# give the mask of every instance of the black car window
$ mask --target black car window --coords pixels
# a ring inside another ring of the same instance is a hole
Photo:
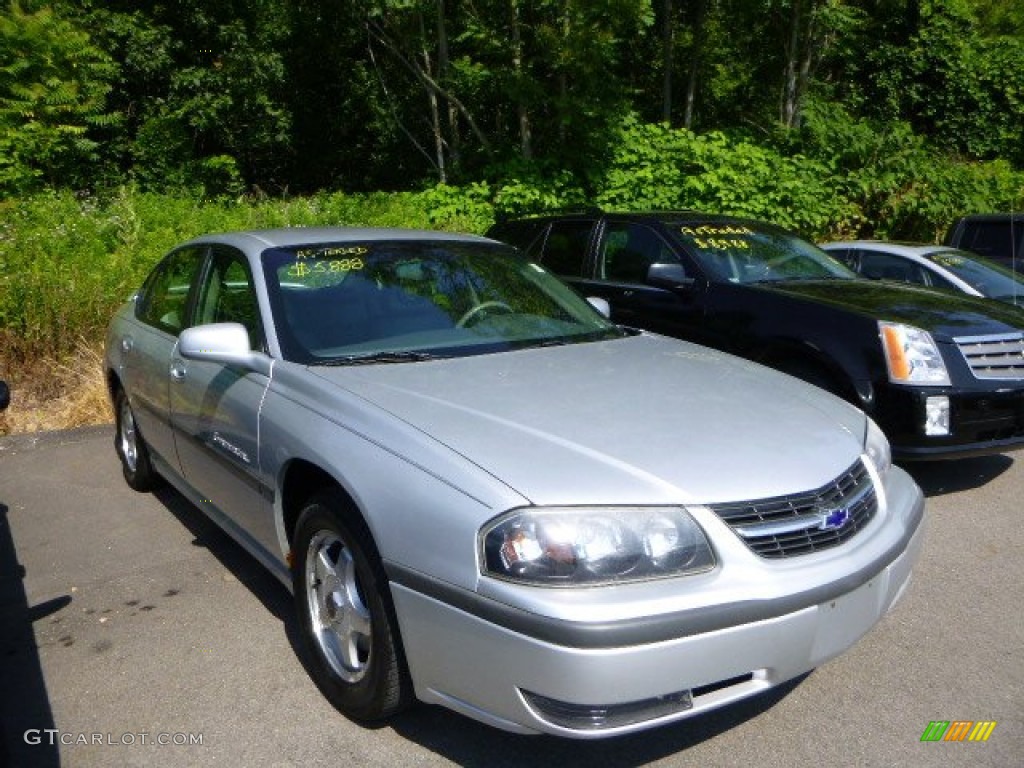
[[[210,266],[202,283],[197,309],[196,324],[234,322],[242,324],[248,332],[251,347],[257,349],[263,346],[263,335],[258,306],[249,270],[244,255],[231,249],[219,248],[213,252]]]
[[[961,248],[969,250],[987,257],[1008,261],[1012,258],[1015,236],[1020,239],[1022,235],[1013,232],[1011,228],[1011,221],[969,221],[965,223],[963,237],[957,245]]]
[[[580,277],[584,275],[584,266],[590,234],[595,222],[586,220],[572,220],[552,223],[539,260],[545,267],[556,274],[571,277]]]
[[[829,248],[826,252],[830,255],[835,258],[848,267],[859,272],[857,262],[857,252],[844,248],[843,249]]]
[[[493,226],[487,231],[486,236],[512,245],[538,259],[536,252],[542,242],[542,237],[547,226],[542,222],[527,220],[519,221],[502,222]]]
[[[678,257],[665,241],[650,228],[641,224],[618,222],[609,222],[605,229],[599,255],[599,277],[610,281],[640,283],[646,280],[650,266],[654,264],[680,263]]]
[[[155,270],[144,286],[136,305],[136,316],[143,322],[175,335],[183,329],[187,320],[188,298],[205,252],[205,247],[187,247],[169,254]]]

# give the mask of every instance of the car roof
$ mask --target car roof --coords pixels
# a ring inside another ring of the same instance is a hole
[[[997,213],[975,214],[966,215],[958,218],[956,222],[984,222],[988,223],[997,222],[1008,222],[1012,220],[1016,222],[1024,221],[1024,212],[1016,212],[1012,213]]]
[[[646,222],[662,224],[668,221],[675,223],[682,221],[692,221],[706,223],[740,224],[755,226],[761,229],[782,230],[779,226],[770,222],[747,217],[705,212],[689,209],[648,211],[603,211],[598,209],[548,213],[514,218],[496,224],[492,229],[495,233],[509,226],[522,226],[542,224],[554,221],[569,221],[573,220],[588,221],[599,219],[607,219]]]
[[[921,243],[893,241],[867,240],[853,240],[849,241],[837,241],[820,244],[820,248],[825,250],[857,248],[911,257],[922,257],[937,253],[957,253],[973,259],[976,255],[950,246]]]
[[[245,249],[257,249],[326,243],[406,240],[411,241],[446,241],[497,244],[495,240],[475,235],[426,230],[398,228],[348,227],[288,227],[282,228],[238,231],[208,234],[190,240],[186,245],[216,243],[228,244]]]

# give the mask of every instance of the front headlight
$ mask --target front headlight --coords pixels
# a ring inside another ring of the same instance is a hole
[[[704,532],[688,512],[680,508],[617,507],[613,508],[531,508],[514,510],[487,524],[480,532],[483,570],[486,574],[514,581],[543,586],[572,586],[617,583],[667,577],[706,571],[714,566],[715,559]]]
[[[939,350],[929,332],[911,326],[883,321],[878,322],[890,381],[896,383],[941,386],[950,384],[949,375]]]
[[[891,466],[891,452],[888,440],[874,421],[868,417],[864,441],[864,451],[880,476],[884,476]]]

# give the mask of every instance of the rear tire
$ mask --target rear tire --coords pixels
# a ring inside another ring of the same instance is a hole
[[[129,400],[123,389],[118,389],[115,398],[115,417],[116,423],[115,448],[122,465],[123,474],[126,482],[133,489],[140,492],[150,491],[159,484],[159,477],[153,468],[148,448],[137,426]]]
[[[385,719],[405,708],[412,701],[411,686],[400,644],[397,621],[384,571],[368,533],[347,523],[339,512],[348,506],[338,491],[327,491],[313,496],[302,510],[297,523],[293,549],[295,556],[293,571],[295,601],[311,677],[328,700],[342,713],[357,721],[370,722]]]

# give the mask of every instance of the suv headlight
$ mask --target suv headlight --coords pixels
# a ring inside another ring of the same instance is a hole
[[[715,565],[715,559],[705,533],[686,510],[676,507],[618,507],[614,508],[530,508],[514,510],[488,523],[479,533],[484,573],[500,578],[541,586],[580,586],[646,580],[707,571]]]
[[[880,476],[884,476],[891,466],[891,452],[888,440],[874,421],[868,417],[864,441],[864,451]]]
[[[897,383],[941,386],[950,384],[950,378],[940,352],[930,333],[912,326],[889,322],[878,321],[890,382]]]

